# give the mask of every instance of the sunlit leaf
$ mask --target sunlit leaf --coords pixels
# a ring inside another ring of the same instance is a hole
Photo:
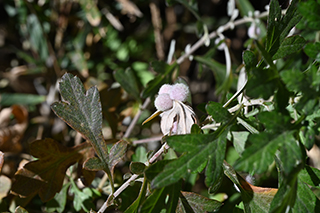
[[[42,201],[45,202],[53,198],[57,192],[61,190],[66,171],[71,166],[83,158],[83,152],[87,151],[92,147],[87,143],[83,143],[77,146],[71,148],[63,146],[52,139],[47,139],[43,140],[38,140],[31,143],[29,147],[31,154],[39,160],[30,162],[24,165],[24,167],[16,172],[15,177],[16,181],[12,184],[12,191],[17,194],[24,196],[28,196],[34,193],[38,193]]]
[[[178,152],[186,152],[188,153],[181,156],[181,157],[173,161],[166,166],[162,173],[155,177],[151,183],[152,188],[156,188],[162,187],[177,182],[181,178],[185,177],[193,171],[197,170],[204,162],[208,161],[208,164],[206,172],[206,184],[210,187],[216,182],[220,172],[222,168],[220,166],[224,158],[226,145],[226,130],[224,134],[217,138],[217,135],[196,135],[196,134],[176,136],[169,137],[167,140],[168,144]]]
[[[138,146],[135,150],[135,152],[132,156],[132,162],[139,162],[143,163],[147,161],[147,151],[145,147],[143,146]]]
[[[85,94],[85,90],[79,78],[67,73],[62,78],[60,85],[60,91],[63,101],[61,102],[56,102],[51,105],[52,109],[56,114],[59,117],[63,120],[69,125],[81,134],[83,138],[90,141],[97,154],[101,160],[104,165],[104,169],[108,169],[108,165],[109,159],[108,149],[103,137],[102,132],[102,119],[101,106],[99,94],[97,87],[91,87]]]
[[[250,133],[246,131],[237,132],[233,131],[232,133],[233,139],[233,145],[238,154],[241,155],[243,152],[245,148],[245,144]]]
[[[295,140],[293,136],[293,132],[288,132],[286,131],[276,136],[273,136],[264,132],[259,134],[250,135],[248,139],[252,144],[250,147],[246,148],[244,152],[242,153],[242,157],[236,162],[235,167],[237,170],[248,171],[246,172],[254,171],[259,174],[265,172],[270,164],[274,161],[274,156],[281,143],[285,142],[290,143],[295,143]]]
[[[281,43],[279,48],[275,54],[272,58],[274,60],[285,57],[300,50],[305,44],[306,42],[304,38],[298,35],[294,35],[296,36],[293,36],[285,38],[283,42]]]
[[[222,104],[215,102],[210,102],[206,105],[206,109],[209,115],[211,115],[214,120],[219,123],[228,121],[232,117],[228,110],[222,106]]]

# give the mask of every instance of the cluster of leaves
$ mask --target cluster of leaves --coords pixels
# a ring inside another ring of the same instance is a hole
[[[13,17],[18,17],[20,29],[20,33],[30,46],[33,57],[20,50],[16,54],[28,63],[28,67],[21,66],[24,72],[36,74],[55,74],[60,77],[62,73],[60,69],[77,70],[77,75],[88,80],[83,84],[81,79],[69,73],[63,75],[59,82],[59,90],[63,101],[50,103],[53,112],[74,130],[68,129],[68,136],[77,133],[87,141],[67,147],[60,142],[63,135],[33,141],[28,146],[30,161],[21,164],[15,173],[13,182],[0,176],[0,183],[7,183],[11,186],[4,189],[13,193],[1,197],[1,208],[25,213],[33,202],[44,202],[46,212],[63,212],[67,210],[93,212],[99,208],[95,205],[98,199],[106,200],[105,209],[110,212],[115,209],[125,212],[315,212],[320,211],[320,170],[307,164],[307,154],[317,147],[319,134],[320,46],[318,39],[320,1],[301,2],[294,0],[284,14],[276,0],[270,2],[265,35],[255,39],[249,39],[246,44],[247,49],[242,54],[243,63],[234,69],[230,76],[225,75],[226,66],[212,59],[216,49],[215,43],[210,45],[206,54],[193,57],[201,69],[211,69],[215,74],[217,94],[221,95],[220,102],[209,101],[198,107],[204,116],[191,128],[191,134],[184,135],[164,136],[161,141],[168,144],[159,161],[149,160],[156,155],[142,146],[134,146],[132,137],[124,138],[119,137],[119,124],[125,116],[139,115],[137,107],[143,100],[153,98],[163,84],[172,82],[177,79],[179,67],[176,61],[171,64],[155,61],[151,63],[152,75],[148,70],[148,64],[141,61],[130,66],[128,61],[139,57],[139,49],[145,45],[136,45],[134,37],[122,43],[117,38],[117,31],[110,25],[106,28],[100,27],[105,20],[95,2],[79,0],[80,13],[76,19],[85,25],[68,44],[62,45],[57,32],[55,39],[56,54],[50,43],[50,25],[48,21],[48,10],[42,11],[36,4],[25,1],[16,1],[16,6],[6,4],[7,13]],[[3,151],[22,151],[19,142],[27,127],[27,113],[24,107],[13,105],[4,117],[10,127],[10,119],[15,120],[14,128],[4,128],[0,125],[2,145],[12,142],[15,149],[7,145]],[[1,105],[24,104],[33,106],[44,101],[47,96],[12,94],[5,93],[1,95]],[[200,15],[195,1],[167,1],[168,5],[182,5],[196,17],[198,35],[202,35],[207,27]],[[101,40],[106,52],[90,51],[95,55],[108,55],[104,61],[85,54],[92,38],[92,31],[98,40],[107,32],[107,36]],[[248,80],[243,91],[237,91],[233,89],[238,76],[237,70],[244,70]],[[238,1],[238,7],[243,17],[254,10],[248,0]],[[120,163],[119,169],[130,170],[131,182],[126,186],[115,167]],[[110,79],[105,69],[115,70],[111,79],[118,84],[106,84]],[[111,132],[106,140],[103,131],[105,125]],[[95,78],[87,78],[90,70],[96,70]],[[1,152],[0,159],[0,170],[6,160]],[[71,7],[61,7],[64,13],[70,13]],[[128,4],[135,8],[130,1],[123,1],[122,6]],[[123,185],[127,188],[119,194],[117,192]],[[108,6],[100,5],[107,14]],[[293,28],[300,33],[290,35]],[[109,180],[101,178],[101,170]],[[76,181],[80,176],[82,186]],[[46,88],[55,88],[49,83]],[[49,119],[51,115],[47,113],[45,118]],[[70,6],[67,0],[64,6]],[[130,96],[126,100],[121,96]],[[2,74],[8,79],[9,74]],[[310,161],[317,161],[310,156]],[[228,104],[222,104],[228,99]]]

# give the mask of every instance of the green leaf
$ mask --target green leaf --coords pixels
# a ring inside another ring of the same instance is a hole
[[[114,144],[110,150],[109,156],[108,159],[108,167],[112,175],[113,175],[113,171],[115,166],[124,156],[126,152],[127,146],[127,142],[123,140],[121,140]],[[83,166],[86,170],[95,171],[103,170],[104,168],[104,164],[100,159],[96,157],[92,157],[85,161]]]
[[[281,72],[280,74],[281,78],[284,82],[289,91],[295,91],[304,90],[304,86],[302,85],[301,85],[304,80],[304,76],[302,72],[298,70],[293,69],[291,70],[286,70]]]
[[[170,162],[172,162],[172,160],[160,160],[162,161],[158,161],[150,166],[146,169],[145,174],[147,178],[150,182],[161,172],[162,172],[165,166]]]
[[[274,53],[269,53],[258,41],[254,42],[256,43],[258,49],[261,53],[263,58],[268,65],[269,65],[272,70],[276,71],[277,69],[274,63],[273,64],[272,56],[278,49],[278,48],[277,46],[277,50],[274,51]],[[260,63],[261,65],[261,62]]]
[[[291,127],[291,118],[288,116],[287,116],[275,111],[271,111],[273,112],[263,112],[261,113],[257,116],[259,121],[262,123],[269,132],[280,133],[284,132],[285,131]]]
[[[296,197],[297,189],[297,178],[298,170],[289,177],[285,175],[287,175],[284,171],[284,166],[285,166],[283,161],[288,159],[283,159],[283,155],[282,158],[276,157],[276,163],[278,170],[280,187],[271,204],[270,208],[270,212],[276,213],[277,212],[284,212],[288,210],[286,209],[292,209],[294,205]],[[290,142],[293,143],[295,142]],[[281,155],[281,150],[280,153]]]
[[[245,212],[252,212],[267,213],[269,212],[270,204],[273,198],[277,192],[277,189],[271,188],[267,188],[254,186],[249,183],[246,181],[237,173],[235,171],[226,161],[224,161],[223,166],[225,175],[236,185],[239,190],[240,190],[245,209]]]
[[[318,42],[314,42],[316,43],[309,43],[305,46],[304,51],[308,56],[312,58],[318,60],[316,61],[320,61],[320,43]]]
[[[300,12],[303,16],[303,20],[305,25],[311,29],[315,30],[319,30],[320,28],[320,13],[319,15],[320,8],[320,4],[315,1],[307,1],[305,2],[300,2],[298,6],[299,13]]]
[[[306,42],[304,38],[298,35],[296,35],[294,36],[288,37],[284,39],[279,48],[275,54],[272,58],[274,60],[285,57],[300,50],[305,44]]]
[[[3,106],[11,106],[15,104],[26,105],[36,105],[42,103],[46,101],[46,96],[36,95],[31,94],[7,93],[4,93],[0,94],[0,105]]]
[[[201,18],[198,11],[198,7],[197,9],[198,6],[196,1],[179,0],[175,0],[175,1],[180,3],[190,11],[195,17],[198,21],[201,21]]]
[[[211,155],[208,156],[208,161],[205,173],[206,176],[205,183],[209,188],[209,192],[211,193],[215,192],[218,188],[219,185],[220,187],[223,171],[222,164],[225,157],[226,148],[227,142],[226,137],[227,139],[227,131],[226,131],[214,142],[215,144],[215,152],[214,157]]]
[[[232,116],[226,108],[224,108],[222,104],[215,102],[210,101],[206,106],[206,111],[207,111],[209,115],[211,115],[214,120],[219,123],[222,122],[227,122]]]
[[[248,16],[249,12],[252,12],[253,14],[254,10],[254,9],[249,0],[238,0],[237,2],[236,0],[237,7],[239,10],[242,17],[244,16]]]
[[[297,9],[297,0],[292,1],[289,7],[286,12],[285,16],[281,18],[281,9],[277,0],[274,0],[270,2],[270,7],[268,20],[267,33],[266,50],[271,56],[272,57],[278,50],[283,41],[287,36],[292,28],[300,21],[301,17],[301,15],[296,11]],[[270,66],[271,66],[269,62],[268,62]]]
[[[117,82],[120,83],[120,84],[126,92],[132,95],[136,100],[140,100],[140,93],[139,88],[137,83],[136,78],[132,69],[128,68],[126,70],[122,69],[119,69],[114,72],[114,76]]]
[[[272,58],[274,60],[285,57],[293,53],[298,51],[304,46],[306,42],[304,38],[298,35],[293,36],[289,37],[288,37],[284,39],[279,48],[275,54]]]
[[[94,149],[104,165],[104,170],[109,170],[108,164],[109,158],[108,149],[103,137],[102,132],[102,116],[100,99],[98,89],[95,87],[90,88],[85,95],[85,90],[79,78],[72,75],[73,74],[66,73],[62,78],[60,85],[60,91],[63,101],[53,103],[51,107],[55,114],[59,117],[74,129],[80,133],[82,137],[89,141],[92,145]]]
[[[164,209],[168,212],[175,212],[178,202],[181,187],[181,183],[179,182],[162,188],[156,189],[152,192],[152,193],[146,200],[143,204],[141,208],[140,212],[149,213],[160,213]]]
[[[104,166],[104,165],[99,158],[95,157],[93,157],[88,159],[84,162],[83,167],[85,169],[91,171],[96,171],[103,170]]]
[[[246,88],[246,93],[249,97],[256,98],[261,98],[261,97],[266,100],[269,99],[270,96],[274,95],[275,91],[277,87],[277,83],[278,76],[277,72],[271,69],[263,69],[265,70],[257,69],[252,69],[252,74],[250,73],[248,82]]]
[[[146,169],[146,165],[144,163],[138,162],[131,162],[130,165],[130,171],[134,174],[138,174],[138,175],[142,174],[145,170]]]
[[[297,190],[297,179],[295,175],[294,177],[290,177],[290,179],[287,179],[288,182],[281,184],[277,193],[272,201],[270,208],[270,212],[275,213],[277,213],[286,212],[288,208],[289,209],[293,208],[295,202]]]
[[[295,203],[293,209],[292,213],[311,212],[317,212],[320,210],[319,201],[318,199],[312,191],[309,186],[298,179],[298,184],[297,195]]]
[[[300,13],[297,10],[297,6],[300,1],[301,0],[292,0],[291,3],[286,11],[286,12],[285,16],[281,19],[281,24],[278,26],[281,27],[280,42],[281,42],[287,37],[290,32],[292,28],[298,24],[302,17]]]
[[[309,166],[307,165],[305,165],[305,167],[298,175],[299,180],[300,180],[305,183],[309,185],[315,187],[319,187],[320,189],[320,170],[317,169]]]
[[[143,202],[146,195],[147,184],[147,180],[145,177],[142,185],[143,186],[141,186],[139,194],[137,199],[128,207],[124,213],[137,213],[139,210],[139,208],[142,202]]]
[[[192,192],[181,192],[178,205],[176,212],[180,213],[189,212],[214,212],[218,210],[223,204],[217,201]]]
[[[250,172],[250,171],[254,171],[259,174],[263,173],[263,172],[267,171],[269,165],[273,162],[276,151],[281,143],[285,142],[292,143],[296,143],[296,142],[293,136],[293,132],[288,132],[286,131],[278,135],[271,135],[265,132],[258,134],[250,135],[248,140],[253,144],[250,147],[246,148],[244,152],[242,153],[242,157],[236,162],[235,167],[238,170]]]
[[[299,142],[292,137],[288,138],[284,141],[279,149],[280,153],[278,155],[281,161],[281,172],[283,177],[290,178],[295,174],[296,174],[301,170],[305,163],[306,154],[304,149],[305,148],[301,146]]]
[[[243,52],[242,57],[247,71],[251,70],[253,68],[257,65],[257,60],[255,54],[251,51],[247,50]]]
[[[19,206],[15,209],[15,213],[28,213],[28,211],[22,207],[20,206]]]
[[[25,30],[29,32],[29,37],[28,41],[30,41],[31,49],[39,54],[42,61],[46,61],[49,56],[47,41],[45,36],[45,32],[43,31],[43,27],[37,16],[33,13],[27,16],[26,28]]]
[[[145,147],[143,146],[139,146],[135,149],[135,152],[132,156],[132,162],[139,162],[144,163],[148,160],[147,157],[147,151]]]
[[[112,175],[113,175],[114,168],[122,159],[125,155],[127,150],[127,142],[123,140],[120,140],[111,147],[109,155],[109,159],[108,163],[109,169],[110,170]]]
[[[271,0],[270,3],[269,8],[269,12],[267,28],[267,33],[266,48],[267,52],[271,53],[272,56],[275,52],[276,52],[280,45],[279,36],[280,36],[281,30],[279,26],[280,25],[279,23],[281,19],[281,9],[277,0]]]
[[[206,182],[210,188],[217,181],[216,179],[219,174],[221,170],[221,164],[225,154],[226,142],[226,133],[225,126],[221,126],[219,131],[223,132],[219,138],[217,134],[199,135],[194,134],[188,135],[183,135],[168,137],[167,141],[170,146],[179,152],[187,152],[187,154],[183,155],[178,159],[173,161],[167,165],[163,171],[152,180],[151,184],[152,188],[159,188],[177,182],[180,178],[185,177],[193,171],[197,170],[204,162],[208,161],[208,164],[206,173],[207,177]]]
[[[64,211],[67,200],[67,192],[70,185],[70,181],[69,183],[64,184],[63,188],[56,194],[54,198],[46,203],[46,211],[49,212],[57,212],[61,213]]]
[[[233,139],[233,145],[238,154],[241,156],[243,152],[245,149],[245,144],[250,133],[246,131],[241,131],[237,132],[233,131],[232,133]]]
[[[71,190],[74,194],[73,205],[75,210],[79,213],[82,208],[85,212],[89,212],[91,210],[89,209],[94,209],[95,207],[92,201],[92,196],[93,194],[90,188],[84,188],[83,191],[80,190],[74,182],[72,178],[69,178],[69,179],[71,183]]]

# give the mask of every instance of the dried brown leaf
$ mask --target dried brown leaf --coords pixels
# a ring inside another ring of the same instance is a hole
[[[22,148],[20,141],[27,127],[28,123],[28,112],[24,107],[16,105],[11,106],[13,107],[3,109],[0,113],[0,124],[1,122],[0,131],[0,149],[5,152],[20,152]],[[13,115],[15,119],[11,121],[10,116]]]
[[[70,148],[62,145],[52,139],[46,139],[44,140],[39,140],[35,141],[30,144],[30,151],[32,155],[38,159],[38,160],[30,162],[24,165],[23,168],[18,170],[15,175],[15,181],[12,186],[12,192],[23,197],[31,196],[35,193],[38,193],[42,201],[45,202],[53,198],[56,192],[61,190],[66,171],[69,167],[82,159],[84,153],[91,149],[90,144],[84,143]]]

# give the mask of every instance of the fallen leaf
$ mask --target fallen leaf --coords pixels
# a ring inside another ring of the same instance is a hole
[[[3,109],[0,113],[0,149],[4,152],[10,152],[19,153],[22,149],[22,145],[21,147],[20,141],[27,127],[28,123],[28,112],[24,107],[16,105],[14,105],[9,108],[7,108]],[[12,114],[14,116],[14,120],[10,119]],[[13,123],[15,124],[10,124]]]
[[[42,201],[46,202],[53,198],[55,194],[61,190],[66,171],[69,167],[82,159],[85,153],[92,147],[86,142],[74,147],[66,147],[57,142],[52,139],[47,139],[43,140],[38,140],[31,143],[29,148],[32,155],[39,159],[26,164],[15,173],[15,181],[13,184],[11,189],[13,193],[23,197],[30,196],[35,193],[38,193]]]

